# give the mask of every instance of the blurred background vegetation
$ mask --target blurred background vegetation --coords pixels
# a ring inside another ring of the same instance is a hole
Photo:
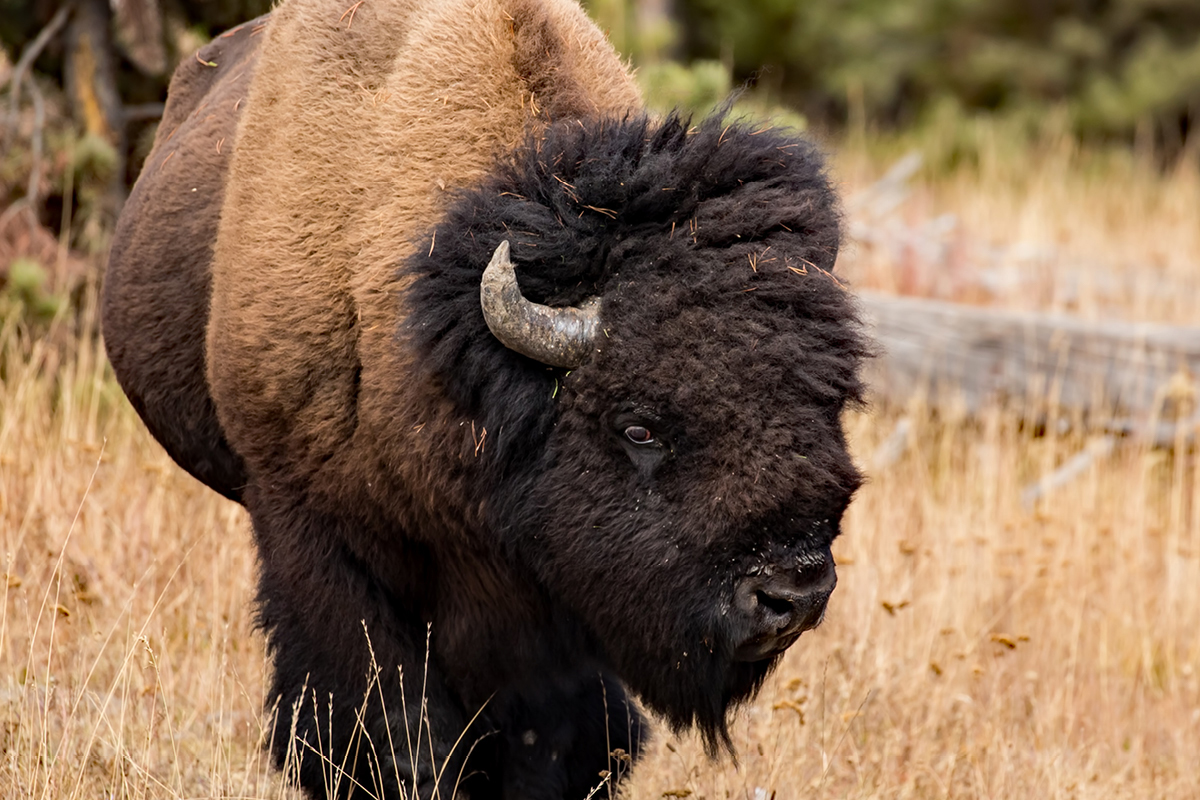
[[[1200,116],[1200,4],[1194,0],[743,0],[590,0],[588,6],[619,48],[650,73],[662,101],[685,102],[732,85],[748,85],[764,102],[795,110],[823,128],[839,129],[863,123],[894,129],[944,122],[951,116],[1008,116],[1035,127],[1047,114],[1064,115],[1075,134],[1089,141],[1132,143],[1139,137],[1167,158],[1179,156]],[[690,68],[690,92],[679,76]]]
[[[923,151],[925,171],[951,171],[976,162],[984,139],[994,153],[997,139],[1016,162],[1046,137],[1068,138],[1091,150],[1134,154],[1158,170],[1195,169],[1200,149],[1200,2],[1194,0],[643,0],[583,0],[589,12],[636,68],[651,106],[705,112],[741,88],[738,110],[816,132],[841,147]],[[118,211],[149,149],[173,66],[219,32],[267,11],[271,0],[0,0],[0,321],[13,306],[36,320],[59,314],[83,279],[99,270]]]

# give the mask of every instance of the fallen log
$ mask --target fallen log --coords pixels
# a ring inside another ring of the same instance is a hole
[[[917,298],[860,292],[861,301],[882,353],[872,368],[872,387],[877,401],[902,406],[919,395],[934,407],[954,406],[970,414],[997,402],[1015,405],[1030,416],[1072,416],[1108,421],[1100,426],[1125,435],[1130,427],[1188,420],[1194,414],[1200,389],[1200,328],[1111,321],[1089,321],[1064,315],[1009,311]]]

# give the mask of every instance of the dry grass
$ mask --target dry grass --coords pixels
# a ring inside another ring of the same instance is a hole
[[[661,733],[628,788],[629,798],[970,797],[1191,798],[1200,784],[1200,515],[1195,452],[1173,454],[1127,445],[1030,511],[1020,505],[1021,488],[1084,445],[1079,439],[1035,438],[999,409],[978,420],[937,419],[910,408],[911,446],[901,460],[874,474],[852,509],[836,549],[841,575],[825,626],[803,638],[734,728],[741,762],[708,762],[698,742]],[[0,796],[41,798],[290,797],[261,754],[264,654],[249,622],[254,563],[245,516],[178,471],[144,431],[112,382],[96,340],[31,340],[0,314],[0,527],[8,585],[0,612]],[[1084,260],[1099,252],[1116,271],[1156,258],[1169,279],[1197,282],[1187,258],[1200,251],[1195,219],[1197,179],[1189,172],[1158,179],[1130,167],[1128,183],[1095,182],[1072,151],[1050,149],[1026,176],[1027,165],[1004,165],[920,181],[906,214],[915,219],[953,209],[975,235],[1000,241],[1005,233],[1053,244]],[[882,409],[848,420],[855,449],[863,462],[891,432],[898,414]],[[1123,310],[1131,316],[1161,315],[1180,323],[1200,323],[1196,296],[1146,301],[1131,293]],[[905,267],[860,247],[846,265],[862,283],[885,286]],[[850,190],[879,175],[887,160],[852,150],[840,162]]]
[[[0,797],[281,797],[280,778],[267,769],[259,748],[265,662],[261,640],[251,632],[249,613],[254,567],[247,522],[239,507],[221,500],[178,469],[144,430],[113,381],[99,342],[85,337],[63,347],[24,340],[11,318],[0,339],[4,381],[0,390],[0,517],[7,588],[0,611]]]
[[[1195,210],[1200,206],[1200,170],[1195,155],[1163,173],[1128,151],[1081,149],[1072,137],[1049,132],[1026,144],[1013,144],[1006,126],[982,121],[962,121],[914,139],[855,140],[836,155],[836,170],[850,199],[909,151],[924,155],[924,167],[909,183],[910,194],[885,220],[870,220],[884,234],[903,228],[938,244],[934,248],[908,247],[901,251],[866,245],[851,246],[839,267],[858,286],[908,294],[925,294],[1010,308],[1062,311],[1088,318],[1122,318],[1188,325],[1200,322],[1200,231]]]
[[[674,789],[690,790],[697,798],[814,797],[1194,797],[1200,777],[1200,687],[1195,669],[1199,658],[1200,508],[1196,504],[1195,459],[1127,449],[1029,514],[1019,504],[1020,488],[1043,469],[1079,447],[1079,442],[1029,439],[1000,413],[977,423],[918,423],[909,456],[875,477],[854,504],[836,549],[841,580],[824,627],[802,639],[737,730],[742,769],[709,766],[696,746],[662,744],[638,777],[634,796],[653,797]],[[866,416],[850,423],[859,452],[869,452],[887,428]]]

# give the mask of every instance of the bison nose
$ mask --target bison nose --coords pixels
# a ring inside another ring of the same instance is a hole
[[[735,589],[734,604],[740,624],[735,634],[735,658],[741,661],[757,661],[771,658],[783,652],[805,631],[816,627],[823,618],[828,599],[836,584],[836,573],[832,557],[826,553],[818,563],[798,568],[768,570],[744,578]]]

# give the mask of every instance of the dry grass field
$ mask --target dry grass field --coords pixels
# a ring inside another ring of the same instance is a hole
[[[789,800],[793,798],[1192,798],[1200,791],[1200,500],[1195,449],[1151,450],[1131,441],[1031,509],[1021,505],[1022,489],[1087,444],[1078,434],[1035,436],[1002,408],[969,420],[912,409],[873,408],[847,419],[856,454],[870,474],[835,546],[841,579],[824,626],[803,637],[734,728],[739,761],[709,761],[696,739],[660,732],[623,796],[630,798]],[[293,796],[262,755],[263,642],[250,625],[254,562],[245,515],[183,474],[144,431],[112,380],[99,341],[60,330],[40,340],[0,313],[0,531],[6,586],[0,608],[0,798],[272,798]],[[1095,165],[1064,141],[1008,158],[998,145],[973,169],[917,179],[897,218],[913,225],[953,211],[965,241],[1048,243],[1064,263],[1089,264],[1135,288],[1110,296],[1092,286],[1069,296],[1059,274],[1037,274],[1033,291],[984,292],[963,281],[961,299],[1200,324],[1200,292],[1151,292],[1157,280],[1195,288],[1200,279],[1200,185],[1194,169],[1158,176],[1132,163]],[[863,245],[849,248],[843,270],[860,285],[944,294],[943,278],[906,258]],[[848,196],[882,175],[891,158],[853,146],[838,159]],[[913,421],[906,452],[887,467],[871,469],[872,455],[903,414]]]

